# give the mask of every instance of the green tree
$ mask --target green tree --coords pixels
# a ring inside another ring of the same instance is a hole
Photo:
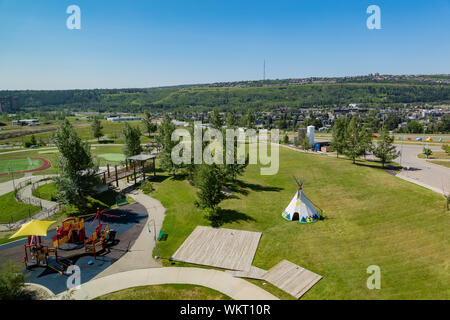
[[[197,194],[198,199],[197,203],[201,208],[208,209],[216,210],[218,205],[225,197],[222,191],[224,185],[224,181],[222,173],[219,167],[215,164],[209,165],[204,164],[199,167],[197,174],[195,183],[199,190]]]
[[[161,168],[174,174],[178,168],[172,161],[171,154],[173,148],[176,142],[172,141],[171,137],[173,132],[176,128],[171,119],[169,115],[165,114],[160,126],[158,128],[157,135],[156,139],[161,151],[159,155],[160,165]]]
[[[356,118],[352,118],[348,125],[346,130],[345,141],[345,148],[343,153],[355,163],[357,158],[365,154],[368,146],[368,134],[366,130],[362,127],[360,123]]]
[[[303,138],[302,145],[303,150],[309,150],[311,147],[307,138],[305,138],[304,140]]]
[[[232,112],[227,112],[226,117],[226,124],[227,128],[231,128],[235,127],[236,123],[235,116]]]
[[[144,117],[142,120],[143,123],[149,138],[157,131],[157,126],[156,124],[152,122],[152,118],[150,112],[147,110],[146,109],[144,113]]]
[[[394,144],[394,138],[390,136],[388,130],[384,129],[379,137],[379,140],[373,150],[373,153],[375,157],[379,158],[381,162],[383,167],[384,167],[386,163],[390,162],[399,156],[399,153],[396,148]]]
[[[125,139],[125,143],[124,154],[128,157],[129,157],[140,154],[142,151],[141,142],[140,138],[141,134],[139,127],[134,127],[129,124],[130,123],[125,123],[124,129],[123,130],[123,134]]]
[[[211,123],[211,125],[212,127],[220,130],[222,128],[223,124],[222,118],[221,118],[219,113],[217,109],[214,109],[213,112]]]
[[[423,125],[422,124],[417,122],[418,121],[409,121],[407,125],[407,129],[408,133],[423,133],[424,129]]]
[[[426,156],[427,160],[429,157],[430,156],[431,156],[433,152],[432,151],[430,148],[426,147],[424,147],[423,152]]]
[[[345,150],[346,146],[346,133],[348,122],[346,118],[344,117],[341,117],[337,118],[333,126],[332,131],[332,138],[331,145],[336,152],[337,153],[337,157],[339,157],[339,154],[343,154]]]
[[[90,145],[82,141],[68,120],[66,119],[63,124],[54,135],[53,140],[59,151],[59,155],[57,160],[57,164],[59,171],[59,176],[54,178],[57,189],[57,197],[60,202],[67,204],[74,205],[80,209],[85,207],[86,202],[86,198],[93,190],[98,181],[96,175],[98,168],[94,163],[90,150]]]
[[[38,143],[36,138],[34,134],[30,136],[32,137],[31,138],[30,142],[32,146],[36,146]]]
[[[256,117],[253,111],[251,110],[248,111],[246,122],[247,120],[246,126],[247,124],[247,128],[252,129],[254,129],[256,125]]]
[[[103,126],[102,128],[101,122],[98,118],[94,118],[94,119],[91,126],[91,132],[93,137],[99,140],[101,139],[99,138],[103,136],[103,131],[102,133]]]

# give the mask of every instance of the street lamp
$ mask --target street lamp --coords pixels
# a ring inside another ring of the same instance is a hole
[[[12,167],[8,166],[9,173],[12,177],[13,184],[14,194],[16,193],[15,183],[14,178],[14,174],[11,170],[11,168]]]
[[[148,222],[148,232],[151,233],[151,222],[153,222],[154,230],[154,234],[155,250],[155,257],[153,258],[157,259],[159,258],[157,252],[157,245],[156,230],[156,226],[155,221],[156,220],[152,219]]]

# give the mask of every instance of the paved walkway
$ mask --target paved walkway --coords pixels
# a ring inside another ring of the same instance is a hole
[[[109,267],[94,278],[95,279],[126,271],[149,268],[160,268],[162,267],[161,263],[154,259],[152,255],[155,243],[155,233],[154,226],[156,227],[156,237],[158,236],[165,216],[165,209],[159,201],[148,196],[139,191],[127,194],[146,208],[149,216],[147,222],[147,226],[144,227],[133,245],[127,253]],[[151,233],[149,230],[148,224],[150,224]],[[152,220],[155,220],[155,225],[153,224]]]
[[[233,277],[230,273],[211,269],[195,268],[186,268],[168,267],[166,268],[152,268],[123,272],[92,280],[86,283],[81,285],[79,289],[76,289],[69,294],[67,292],[57,295],[55,299],[63,299],[66,297],[77,300],[89,300],[110,293],[129,288],[140,286],[168,284],[188,284],[204,286],[220,292],[230,297],[235,300],[278,300],[278,298],[261,288],[249,282],[242,279]]]
[[[397,146],[397,149],[402,151],[402,157],[395,160],[398,162],[405,168],[409,167],[411,170],[403,170],[396,176],[398,177],[422,186],[441,194],[450,193],[450,169],[443,166],[437,165],[429,162],[425,159],[418,158],[417,155],[423,152],[423,146],[421,145],[415,146],[409,145]],[[432,151],[442,151],[441,147],[429,146]]]

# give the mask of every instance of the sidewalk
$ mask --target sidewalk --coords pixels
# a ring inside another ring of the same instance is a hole
[[[210,288],[220,292],[230,297],[235,300],[279,300],[278,298],[261,288],[249,282],[242,279],[233,277],[230,273],[209,269],[198,268],[170,267],[165,268],[152,268],[123,272],[92,280],[80,286],[80,288],[73,291],[69,295],[67,291],[56,296],[55,299],[63,299],[66,297],[77,300],[89,300],[113,292],[129,288],[140,286],[168,284],[187,284],[198,285]]]
[[[148,215],[147,225],[142,229],[141,233],[129,251],[117,261],[105,270],[96,276],[94,280],[117,273],[133,270],[148,268],[161,268],[162,264],[153,258],[152,254],[155,244],[155,236],[157,237],[161,229],[165,215],[165,209],[159,201],[148,196],[139,191],[127,194],[139,203],[144,206],[147,211]],[[156,232],[155,234],[154,225],[151,220],[155,221]],[[149,233],[149,226],[151,231]]]

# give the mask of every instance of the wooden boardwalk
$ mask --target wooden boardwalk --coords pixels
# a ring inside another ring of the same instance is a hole
[[[209,227],[198,226],[176,251],[172,258],[177,261],[209,266],[231,270],[250,271],[252,262],[262,233],[221,228],[217,229]]]
[[[232,273],[233,277],[246,278],[253,279],[264,280],[264,277],[267,272],[267,271],[257,267],[253,266],[252,265],[249,271],[227,271]]]
[[[298,299],[317,283],[322,277],[312,272],[286,260],[283,260],[272,268],[264,275],[264,279],[282,290],[290,294]]]

